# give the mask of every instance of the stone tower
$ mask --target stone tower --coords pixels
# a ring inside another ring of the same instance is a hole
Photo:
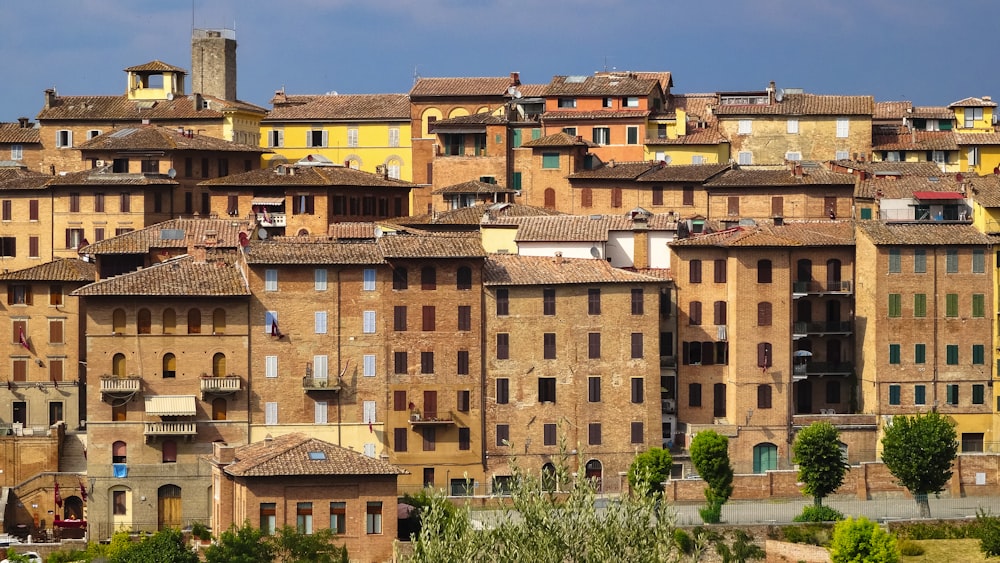
[[[192,33],[192,92],[216,97],[231,101],[236,101],[237,70],[235,30],[223,29],[195,29]]]

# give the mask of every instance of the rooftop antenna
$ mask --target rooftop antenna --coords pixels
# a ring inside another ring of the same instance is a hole
[[[413,81],[414,85],[416,84],[420,77],[420,76],[418,72],[419,65],[415,65],[414,67],[413,76]]]

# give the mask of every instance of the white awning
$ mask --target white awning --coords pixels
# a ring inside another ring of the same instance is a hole
[[[251,205],[276,206],[280,206],[285,204],[285,197],[257,197],[252,200]]]
[[[194,416],[196,413],[196,397],[192,395],[186,396],[153,396],[145,398],[145,411],[147,415],[162,416]]]

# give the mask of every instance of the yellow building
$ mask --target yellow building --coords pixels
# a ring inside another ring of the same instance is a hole
[[[956,141],[959,148],[959,169],[964,172],[975,172],[982,175],[991,174],[1000,166],[1000,133],[996,133],[994,117],[997,105],[988,95],[981,98],[970,97],[953,103],[947,106],[954,111],[956,122]]]
[[[715,94],[683,94],[669,96],[667,111],[662,113],[652,113],[647,123],[644,156],[644,160],[662,161],[671,164],[708,164],[728,162],[730,158],[729,141],[722,133],[709,108],[716,100]]]
[[[333,162],[368,172],[386,174],[391,178],[411,181],[413,176],[410,124],[410,103],[406,94],[383,94],[290,96],[278,91],[272,101],[273,111],[262,123],[261,146],[272,149],[276,154],[265,158],[267,163],[295,162],[310,155],[319,155]]]
[[[972,208],[973,225],[981,232],[994,237],[1000,233],[1000,177],[993,175],[979,177],[974,177],[967,179],[971,189],[971,196],[968,200]],[[1000,311],[1000,293],[996,286],[1000,277],[1000,262],[994,261],[993,278],[994,288],[991,311]],[[990,418],[983,422],[983,427],[991,429],[993,437],[1000,435],[1000,418],[995,412]],[[992,334],[994,350],[1000,350],[1000,323],[994,323]],[[992,385],[991,396],[991,404],[1000,406],[1000,385]],[[1000,377],[1000,370],[993,371],[993,379]],[[992,364],[989,369],[995,369]]]

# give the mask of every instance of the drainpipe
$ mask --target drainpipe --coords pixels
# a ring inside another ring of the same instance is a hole
[[[938,305],[939,301],[938,288],[938,248],[935,244],[934,248],[933,273],[933,287],[935,298],[934,302],[933,323],[933,340],[934,364],[932,374],[933,406],[933,410],[937,412],[938,404],[938,368],[940,360],[939,357],[939,344],[938,340],[939,326]]]

